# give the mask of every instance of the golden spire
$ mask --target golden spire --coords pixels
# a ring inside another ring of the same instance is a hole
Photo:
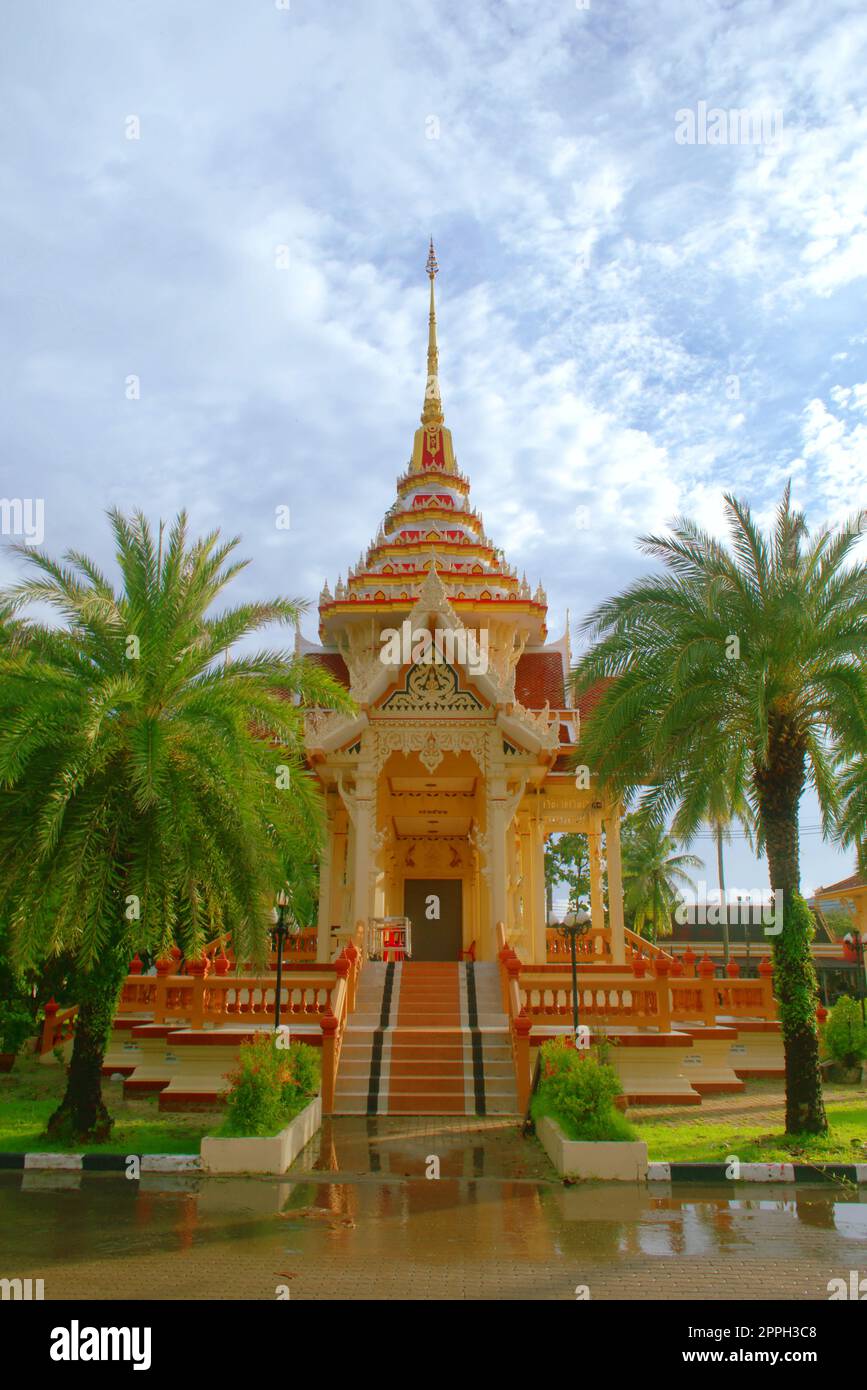
[[[438,377],[438,353],[436,331],[436,317],[434,287],[434,280],[439,268],[436,259],[432,238],[431,238],[426,268],[430,281],[429,337],[427,360],[427,378],[424,403],[421,419],[422,424],[427,427],[433,427],[443,424],[443,414]]]

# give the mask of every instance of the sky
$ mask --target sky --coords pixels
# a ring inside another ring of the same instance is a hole
[[[85,5],[6,0],[0,18],[0,239],[0,415],[3,497],[44,500],[44,550],[55,556],[73,545],[110,564],[105,508],[144,509],[154,522],[187,507],[194,527],[240,534],[253,562],[236,585],[236,599],[281,593],[312,604],[302,630],[316,638],[315,601],[372,539],[408,458],[423,398],[428,236],[437,244],[440,374],[447,423],[491,540],[548,592],[550,637],[578,626],[597,603],[649,568],[635,541],[685,512],[717,532],[724,526],[723,493],[732,489],[767,523],[788,477],[812,524],[837,521],[867,499],[867,13],[861,0],[589,0],[244,0],[91,0]],[[851,872],[850,856],[822,843],[814,799],[805,797],[802,876],[808,890]],[[729,882],[747,888],[767,881],[743,843],[729,851]],[[21,573],[6,545],[0,548],[0,584]],[[276,526],[277,509],[289,507],[290,528]]]

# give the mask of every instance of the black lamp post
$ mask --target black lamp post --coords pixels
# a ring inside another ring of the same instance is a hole
[[[282,985],[282,973],[283,955],[285,940],[288,930],[286,923],[286,914],[289,903],[288,895],[281,888],[276,897],[276,905],[272,912],[272,919],[275,924],[275,932],[277,953],[274,1022],[275,1031],[279,1031]]]
[[[576,948],[576,940],[587,933],[591,924],[591,914],[584,909],[569,911],[557,929],[559,935],[569,942],[571,958],[572,983],[573,1025],[576,1047],[578,1044],[579,1022],[578,990]]]

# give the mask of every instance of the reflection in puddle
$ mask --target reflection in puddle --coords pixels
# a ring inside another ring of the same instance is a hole
[[[736,1189],[730,1184],[663,1187],[622,1184],[565,1186],[555,1179],[540,1146],[521,1141],[510,1123],[490,1120],[483,1130],[445,1117],[398,1129],[387,1119],[359,1117],[358,1121],[327,1123],[283,1179],[148,1174],[138,1183],[110,1173],[0,1173],[0,1219],[4,1262],[22,1275],[46,1279],[46,1297],[273,1298],[277,1283],[291,1287],[291,1298],[567,1298],[580,1280],[590,1281],[596,1297],[663,1297],[759,1298],[768,1296],[769,1280],[777,1297],[826,1298],[829,1279],[867,1265],[867,1193],[839,1183]],[[431,1154],[438,1158],[440,1179],[426,1179]]]

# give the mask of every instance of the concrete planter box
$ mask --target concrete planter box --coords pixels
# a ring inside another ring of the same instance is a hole
[[[537,1127],[537,1134],[546,1152],[560,1175],[574,1178],[612,1181],[643,1182],[647,1175],[647,1145],[644,1141],[605,1142],[570,1141],[564,1135],[559,1125],[549,1117],[543,1117]]]
[[[220,1138],[207,1136],[201,1140],[201,1165],[205,1172],[216,1174],[253,1173],[282,1174],[321,1126],[322,1114],[321,1097],[317,1097],[292,1120],[290,1124],[273,1137]]]

